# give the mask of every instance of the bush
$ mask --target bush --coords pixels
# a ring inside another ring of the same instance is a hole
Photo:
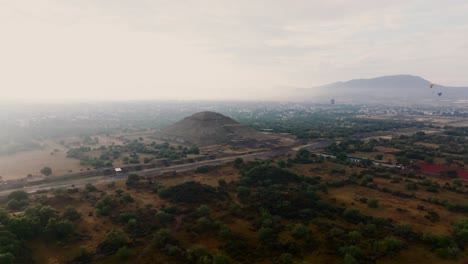
[[[50,176],[52,174],[52,170],[51,168],[46,166],[47,167],[43,167],[40,171],[43,175],[48,176]]]
[[[131,195],[127,193],[123,195],[122,200],[123,201],[127,203],[135,202],[134,201],[134,199],[130,196]]]
[[[9,200],[14,199],[18,201],[20,201],[27,200],[29,195],[28,194],[27,192],[20,190],[16,190],[18,191],[14,191],[9,194],[8,197]]]
[[[221,198],[214,187],[197,182],[193,181],[189,181],[181,184],[169,187],[158,189],[158,195],[164,199],[168,199],[174,202],[197,203],[211,202],[217,198]]]
[[[373,248],[376,253],[382,256],[388,255],[392,256],[396,255],[399,251],[407,246],[407,244],[401,240],[396,238],[392,236],[384,238],[382,241],[378,241],[373,244]]]
[[[219,188],[224,189],[227,187],[227,183],[225,179],[220,179],[219,178],[218,183]]]
[[[452,226],[452,231],[453,235],[456,240],[458,244],[462,245],[464,247],[467,243],[468,245],[468,219],[464,218],[455,222]]]
[[[0,263],[5,264],[14,264],[15,262],[15,256],[12,254],[8,252],[9,253],[0,253]]]
[[[440,220],[440,217],[438,213],[433,211],[428,211],[426,215],[424,217],[430,221],[432,222],[436,222]]]
[[[433,250],[440,248],[445,248],[450,247],[455,245],[455,243],[453,239],[449,235],[441,234],[436,234],[429,232],[430,233],[425,233],[423,236],[422,241],[427,245]]]
[[[179,244],[178,243],[176,239],[172,234],[169,229],[163,228],[159,230],[154,234],[152,242],[154,246],[160,249],[169,244],[175,245]]]
[[[65,239],[70,236],[73,232],[74,228],[73,224],[68,220],[60,220],[60,221],[54,218],[50,219],[49,218],[49,222],[46,228],[53,236],[60,240]]]
[[[25,206],[26,204],[26,202],[24,201],[19,201],[15,199],[10,199],[6,205],[8,209],[13,210],[18,210]]]
[[[174,221],[174,216],[170,214],[163,211],[158,211],[155,216],[156,220],[162,224],[167,224],[173,221]]]
[[[232,263],[231,259],[230,258],[226,256],[221,254],[218,254],[213,256],[212,264],[228,264]]]
[[[127,238],[123,232],[119,231],[111,231],[106,234],[106,235],[105,239],[98,245],[98,249],[105,252],[111,252],[115,251],[124,246],[128,242]]]
[[[201,205],[199,205],[201,206],[197,208],[197,215],[200,216],[208,216],[210,213],[210,208],[205,204]]]
[[[79,212],[74,208],[70,206],[67,206],[64,211],[63,214],[63,218],[67,219],[71,221],[73,221],[77,220],[81,218],[81,213]]]
[[[292,228],[291,233],[292,237],[297,240],[304,239],[309,233],[309,229],[305,226],[301,224],[297,224]]]
[[[343,216],[347,222],[357,223],[362,221],[365,220],[365,216],[361,214],[361,213],[358,209],[352,208],[348,208],[343,212]]]
[[[97,188],[93,185],[90,183],[89,183],[85,185],[85,190],[89,192],[92,192],[97,191]]]
[[[239,188],[238,186],[237,192],[237,196],[241,199],[249,196],[250,194],[250,190],[249,188],[244,186],[240,186]]]
[[[362,238],[362,236],[360,232],[356,231],[352,231],[348,233],[348,238],[352,243],[356,243],[360,241]]]
[[[283,253],[279,256],[278,260],[273,262],[273,263],[278,264],[292,264],[293,262],[293,256],[291,254],[287,253]]]
[[[244,164],[244,160],[241,158],[236,158],[234,161],[234,167],[239,168]]]
[[[109,215],[111,211],[115,208],[115,203],[113,198],[109,195],[106,195],[98,201],[95,206],[96,208],[97,213],[100,215]]]
[[[208,173],[209,171],[209,166],[205,165],[203,166],[197,167],[195,170],[196,173]]]
[[[375,199],[369,199],[367,202],[368,207],[371,208],[378,208],[379,206],[379,201]]]
[[[187,251],[187,260],[191,263],[212,263],[211,260],[212,257],[211,256],[206,248],[202,246],[194,246]]]
[[[126,185],[130,186],[134,186],[138,184],[140,180],[140,176],[134,173],[130,174],[129,173],[126,183]]]
[[[134,254],[132,250],[128,249],[126,246],[122,246],[124,247],[119,248],[116,253],[117,258],[121,260],[126,260],[130,258]]]

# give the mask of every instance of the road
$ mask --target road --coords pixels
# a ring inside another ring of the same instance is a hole
[[[119,173],[118,175],[106,176],[100,176],[88,177],[80,179],[66,180],[57,179],[56,181],[50,182],[40,185],[30,186],[26,186],[21,189],[29,193],[34,193],[42,190],[46,190],[62,188],[78,187],[83,186],[89,183],[93,184],[110,182],[127,178],[128,174],[132,173],[136,173],[141,176],[155,176],[160,175],[166,172],[177,171],[184,171],[196,169],[197,167],[205,165],[212,166],[225,164],[233,161],[238,158],[241,158],[245,160],[262,159],[270,159],[276,157],[292,154],[301,148],[305,148],[309,150],[321,149],[331,142],[323,142],[321,141],[301,146],[283,147],[274,148],[268,151],[259,152],[228,157],[217,159],[184,164],[158,168],[128,173]],[[12,188],[7,190],[0,191],[0,198],[7,196],[8,194],[17,189]]]
[[[290,151],[290,148],[279,148],[269,151],[260,152],[247,154],[216,159],[184,164],[145,170],[136,172],[120,173],[117,175],[88,177],[80,179],[66,180],[59,180],[40,185],[32,186],[26,186],[21,189],[29,193],[34,193],[38,191],[52,189],[76,187],[83,186],[89,183],[93,184],[109,182],[127,178],[128,174],[132,173],[136,173],[141,176],[156,176],[166,172],[177,171],[184,171],[196,169],[197,167],[205,165],[212,166],[225,164],[233,161],[237,158],[241,158],[245,160],[262,159],[267,159],[283,155]],[[8,189],[0,192],[0,197],[4,197],[13,191],[19,189]]]

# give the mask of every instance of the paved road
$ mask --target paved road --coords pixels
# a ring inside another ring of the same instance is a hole
[[[254,153],[228,157],[212,160],[208,160],[192,163],[177,165],[146,170],[135,172],[129,172],[132,173],[136,173],[141,176],[156,176],[165,172],[178,171],[183,171],[192,170],[203,165],[208,165],[212,166],[217,165],[221,165],[233,161],[237,158],[241,158],[245,160],[262,159],[269,159],[290,154],[292,155],[296,151],[302,148],[305,148],[309,150],[319,149],[324,147],[331,142],[318,142],[301,146],[276,148],[268,151]],[[80,179],[64,180],[57,179],[57,181],[51,182],[45,184],[32,186],[26,186],[21,188],[29,193],[33,193],[42,190],[47,190],[52,189],[76,187],[83,186],[89,183],[93,184],[100,183],[110,182],[121,179],[126,179],[129,173],[121,173],[117,175],[88,177]],[[18,189],[10,189],[8,190],[0,191],[0,198],[6,196],[13,191]]]
[[[35,186],[26,186],[22,188],[29,193],[33,193],[42,190],[47,190],[52,189],[76,187],[83,186],[89,183],[93,184],[100,183],[110,182],[121,179],[125,179],[131,173],[135,173],[141,176],[156,176],[166,172],[177,171],[183,171],[192,170],[200,166],[205,165],[213,166],[220,165],[233,161],[237,158],[241,158],[245,160],[262,159],[267,159],[283,155],[292,150],[288,148],[278,148],[270,151],[260,152],[236,156],[221,158],[220,159],[208,160],[192,163],[171,166],[135,172],[123,173],[119,173],[118,175],[89,177],[80,179],[66,180],[62,180],[58,179],[57,181]],[[16,189],[8,189],[0,192],[0,197],[4,197]]]

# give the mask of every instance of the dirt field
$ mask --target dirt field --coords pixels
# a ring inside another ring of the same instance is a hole
[[[79,160],[71,159],[67,158],[66,155],[67,149],[62,145],[50,141],[46,142],[47,146],[42,150],[36,150],[16,153],[11,155],[6,155],[0,156],[0,176],[2,176],[4,180],[22,178],[26,177],[28,174],[37,175],[41,175],[40,171],[44,166],[48,166],[52,168],[53,174],[59,175],[69,173],[70,171],[74,172],[78,172],[82,169],[86,169],[86,166],[81,166]]]

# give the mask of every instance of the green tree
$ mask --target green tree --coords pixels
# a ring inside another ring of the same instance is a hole
[[[16,255],[20,252],[21,244],[19,240],[17,239],[16,235],[6,230],[1,230],[0,233],[0,252],[3,253],[11,253],[12,255]],[[2,262],[0,261],[0,263],[4,263]]]
[[[138,174],[132,173],[133,174],[129,174],[126,182],[126,185],[130,186],[134,186],[138,184],[140,180],[140,176]]]
[[[111,252],[115,251],[124,246],[127,244],[128,240],[124,233],[120,231],[111,231],[106,234],[106,235],[105,239],[98,246],[98,248],[102,251],[107,252]]]
[[[310,156],[311,158],[311,156],[310,152],[306,149],[300,149],[297,153],[295,158],[294,161],[298,163],[304,163],[302,164],[311,163]]]
[[[11,192],[8,196],[8,199],[14,199],[18,201],[27,200],[29,195],[28,194],[27,192],[20,190],[19,190]]]
[[[196,154],[196,155],[200,154],[200,150],[197,146],[193,145],[195,146],[191,146],[187,151],[187,154]]]
[[[70,206],[67,206],[64,211],[63,214],[63,218],[67,219],[71,221],[75,221],[80,219],[81,217],[81,213],[77,211],[74,207]]]
[[[15,199],[12,199],[7,202],[6,207],[11,210],[18,210],[25,206],[26,205],[24,201],[19,201]]]
[[[50,221],[46,227],[47,230],[55,237],[60,240],[65,239],[70,236],[73,232],[74,228],[73,224],[68,220],[57,220],[56,218],[52,218],[48,220]]]
[[[109,215],[111,211],[115,208],[115,202],[111,195],[106,195],[98,201],[95,206],[96,208],[97,213],[100,215]]]
[[[210,168],[209,166],[205,165],[201,166],[200,166],[195,169],[195,172],[198,173],[205,173],[209,172]]]
[[[241,158],[236,158],[234,161],[234,167],[239,168],[244,164],[244,160]]]
[[[50,167],[46,166],[47,167],[43,167],[40,171],[43,175],[48,176],[50,176],[52,173],[52,169]]]

